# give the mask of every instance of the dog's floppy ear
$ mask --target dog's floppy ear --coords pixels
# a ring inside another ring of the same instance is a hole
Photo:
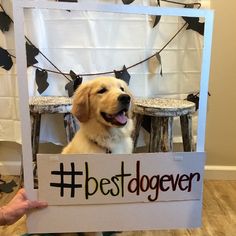
[[[130,104],[130,108],[128,112],[128,116],[131,120],[133,117],[133,110],[134,104],[133,106],[134,99],[133,95],[130,90],[129,87],[125,81],[121,81],[123,82],[124,89],[125,87],[125,92],[129,95],[131,99]]]
[[[89,109],[90,111],[89,104],[89,97],[90,87],[86,84],[82,84],[76,91],[73,97],[73,100],[71,113],[81,122],[86,122],[89,118]]]

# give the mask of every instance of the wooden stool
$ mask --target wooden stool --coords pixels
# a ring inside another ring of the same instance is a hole
[[[68,142],[72,139],[77,128],[76,129],[76,124],[74,119],[70,112],[71,110],[72,99],[67,97],[55,97],[46,96],[42,97],[31,97],[29,103],[30,112],[32,123],[31,139],[32,143],[33,159],[35,162],[36,158],[36,154],[38,153],[39,143],[40,132],[41,116],[43,114],[51,114],[60,113],[65,114],[64,117],[64,125],[66,130],[67,140]]]
[[[193,151],[192,123],[192,115],[195,111],[195,103],[184,100],[172,99],[150,98],[138,98],[134,100],[134,112],[136,120],[136,124],[134,136],[134,147],[136,147],[139,134],[141,126],[144,116],[150,116],[151,118],[150,140],[149,145],[149,152],[168,152],[173,151],[173,117],[180,117],[181,130],[182,134],[183,144],[184,151]]]

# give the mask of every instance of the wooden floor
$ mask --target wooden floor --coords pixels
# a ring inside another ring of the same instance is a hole
[[[197,229],[179,230],[152,231],[132,232],[124,232],[116,236],[236,236],[236,181],[205,181],[204,186],[203,209],[203,223],[202,227]],[[25,216],[15,224],[10,226],[6,226],[0,227],[0,236],[18,236],[23,235],[26,231],[25,220]],[[6,203],[14,196],[15,192],[9,194],[0,194],[0,206]],[[14,177],[14,180],[19,182],[19,178],[10,176],[4,178],[10,180]]]

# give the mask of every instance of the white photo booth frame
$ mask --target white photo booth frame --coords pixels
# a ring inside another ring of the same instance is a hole
[[[213,11],[199,9],[148,7],[129,5],[118,5],[86,3],[76,3],[54,2],[43,0],[14,0],[14,16],[15,38],[20,106],[22,137],[22,143],[24,174],[24,182],[25,188],[30,199],[38,199],[38,190],[34,189],[32,159],[31,134],[31,127],[28,103],[29,99],[27,79],[27,70],[24,31],[24,9],[30,8],[90,11],[137,14],[196,17],[205,17],[205,29],[200,88],[200,97],[198,121],[197,144],[197,148],[195,153],[168,153],[142,154],[142,162],[151,158],[156,158],[157,164],[161,166],[164,158],[173,163],[173,169],[177,166],[181,170],[181,163],[186,163],[189,159],[196,160],[196,170],[201,174],[201,186],[198,190],[197,197],[166,201],[144,202],[136,202],[101,204],[67,205],[51,205],[47,208],[42,210],[33,211],[28,214],[27,220],[28,232],[33,233],[74,232],[126,230],[164,229],[197,227],[201,226],[202,191],[202,184],[205,154],[204,153],[207,104],[211,49],[213,25]],[[57,162],[62,161],[61,155],[40,155],[40,159],[48,158],[48,161],[52,160]],[[129,163],[130,155],[121,155],[116,157],[125,163]],[[106,156],[98,158],[91,155],[87,155],[92,161],[98,160],[98,162]],[[132,154],[132,157],[139,161],[141,156],[137,154]],[[192,164],[186,164],[186,168],[190,167]],[[71,161],[75,157],[71,155]]]

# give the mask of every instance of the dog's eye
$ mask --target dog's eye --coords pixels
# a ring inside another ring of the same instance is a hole
[[[121,91],[124,91],[124,88],[122,87],[120,87]]]
[[[97,91],[97,93],[102,94],[106,92],[108,90],[105,88],[106,87],[102,88],[101,89]]]

